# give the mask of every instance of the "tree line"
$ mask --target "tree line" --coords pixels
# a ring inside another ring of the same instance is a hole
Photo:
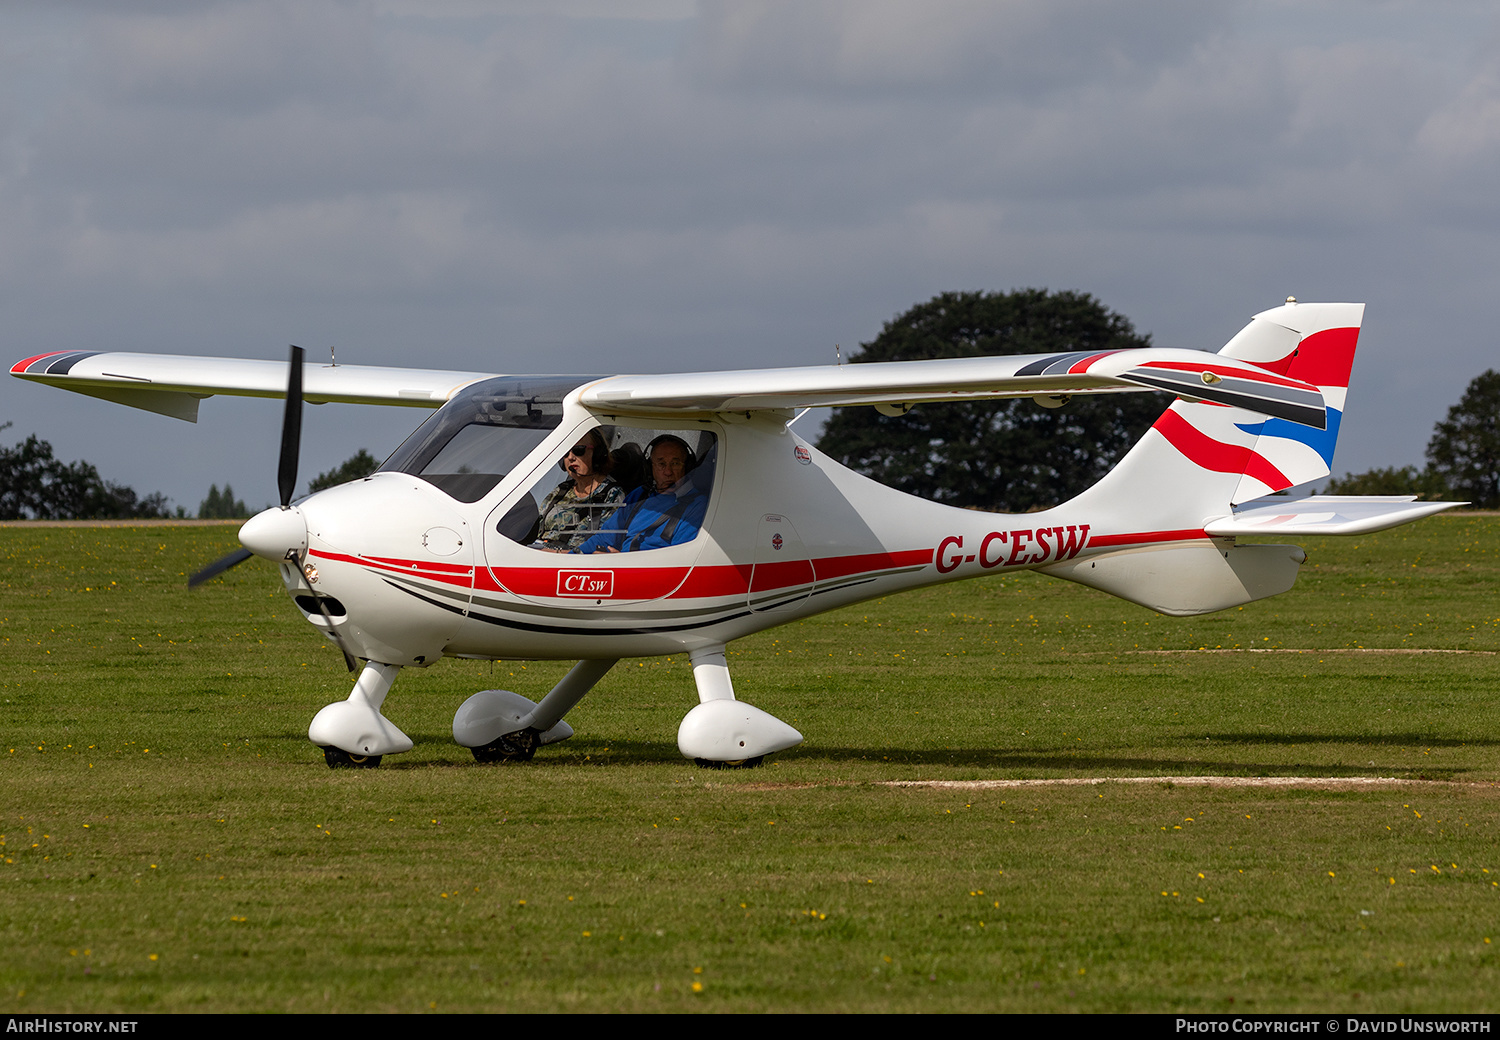
[[[157,518],[170,516],[167,498],[159,492],[141,496],[131,488],[103,480],[94,466],[85,462],[64,463],[55,458],[51,444],[32,435],[13,447],[0,447],[0,520],[43,519]],[[0,432],[12,425],[8,422],[0,426]]]
[[[1326,494],[1364,495],[1415,495],[1428,500],[1468,500],[1475,508],[1500,509],[1500,373],[1490,368],[1470,382],[1459,402],[1450,408],[1445,419],[1437,423],[1426,448],[1426,466],[1420,469],[1414,466],[1378,468],[1358,474],[1348,473],[1329,482]]]
[[[897,490],[954,506],[1015,513],[1051,507],[1080,493],[1100,480],[1161,415],[1168,403],[1156,394],[1106,394],[1074,397],[1064,408],[1043,408],[1028,398],[920,405],[901,415],[889,415],[866,406],[835,409],[817,446],[844,465]],[[1151,346],[1150,336],[1137,333],[1131,322],[1082,292],[1027,289],[1008,293],[948,292],[918,305],[887,323],[879,335],[849,357],[851,364],[999,355],[1107,351]]]
[[[65,463],[56,458],[51,444],[33,434],[12,447],[0,446],[0,520],[139,519],[185,518],[189,515],[182,506],[173,510],[167,497],[158,491],[143,496],[131,488],[102,479],[94,465],[83,461]],[[206,498],[200,502],[196,517],[202,519],[249,518],[251,511],[226,482],[222,490],[212,484]],[[363,448],[350,459],[311,480],[308,494],[370,474],[380,463]],[[0,424],[0,432],[9,428],[13,423]]]
[[[365,449],[361,449],[339,465],[313,478],[308,485],[308,495],[322,490],[367,476],[375,471],[380,462]],[[243,500],[236,498],[230,484],[226,483],[222,491],[215,485],[211,485],[208,495],[200,504],[197,516],[202,519],[224,519],[247,518],[252,514]]]

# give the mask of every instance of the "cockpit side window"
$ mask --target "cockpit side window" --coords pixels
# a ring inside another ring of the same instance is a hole
[[[460,502],[478,502],[561,423],[563,399],[576,387],[595,378],[576,376],[535,376],[522,379],[503,377],[480,381],[464,389],[419,427],[379,469],[383,471],[400,472],[420,476]]]
[[[664,548],[696,539],[706,517],[717,461],[717,436],[703,429],[674,430],[617,425],[598,425],[582,431],[554,468],[548,467],[498,524],[498,533],[537,549],[576,554],[605,554]]]

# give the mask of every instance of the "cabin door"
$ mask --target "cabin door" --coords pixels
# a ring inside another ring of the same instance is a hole
[[[748,601],[751,610],[759,612],[789,610],[798,606],[812,594],[815,581],[815,571],[807,550],[790,519],[783,514],[767,514],[760,516],[753,567],[749,586]]]

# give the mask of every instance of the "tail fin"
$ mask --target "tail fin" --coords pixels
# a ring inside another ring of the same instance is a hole
[[[1289,304],[1259,314],[1219,352],[1318,386],[1324,395],[1328,417],[1326,429],[1321,430],[1275,417],[1248,422],[1233,420],[1236,428],[1255,437],[1248,449],[1241,479],[1230,502],[1234,505],[1328,476],[1331,470],[1364,309],[1364,304]]]
[[[1074,501],[1125,513],[1123,523],[1141,529],[1199,529],[1206,518],[1229,514],[1231,506],[1330,475],[1364,304],[1288,304],[1256,315],[1219,353],[1319,386],[1328,408],[1326,430],[1233,407],[1178,398],[1111,474]]]
[[[1095,587],[1171,615],[1204,613],[1282,592],[1291,586],[1304,555],[1296,546],[1230,546],[1211,542],[1205,526],[1232,513],[1235,505],[1329,475],[1363,311],[1363,304],[1289,304],[1259,314],[1219,352],[1319,386],[1328,408],[1325,430],[1230,406],[1178,398],[1111,473],[1068,505],[1108,521],[1095,527],[1089,548],[1121,547],[1043,568],[1045,573]]]

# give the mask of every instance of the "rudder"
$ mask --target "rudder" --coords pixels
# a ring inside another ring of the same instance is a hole
[[[1258,421],[1235,423],[1240,430],[1255,437],[1245,471],[1231,501],[1235,505],[1330,475],[1365,305],[1361,304],[1289,303],[1259,314],[1219,352],[1318,386],[1326,401],[1328,420],[1324,431],[1278,418],[1260,417]]]
[[[1277,594],[1291,587],[1304,554],[1296,546],[1240,545],[1210,537],[1204,525],[1232,513],[1235,505],[1326,476],[1330,471],[1363,311],[1363,304],[1289,304],[1256,315],[1219,353],[1318,386],[1328,407],[1326,430],[1238,408],[1178,397],[1111,474],[1069,504],[1108,516],[1120,549],[1040,568],[1044,573],[1094,587],[1166,614],[1187,615],[1209,612]]]
[[[1179,398],[1152,427],[1174,450],[1200,470],[1206,483],[1227,489],[1223,509],[1330,475],[1363,312],[1364,304],[1289,304],[1259,314],[1218,352],[1318,386],[1327,404],[1327,427],[1321,429],[1240,409]],[[1148,437],[1138,447],[1150,455],[1155,439]]]

